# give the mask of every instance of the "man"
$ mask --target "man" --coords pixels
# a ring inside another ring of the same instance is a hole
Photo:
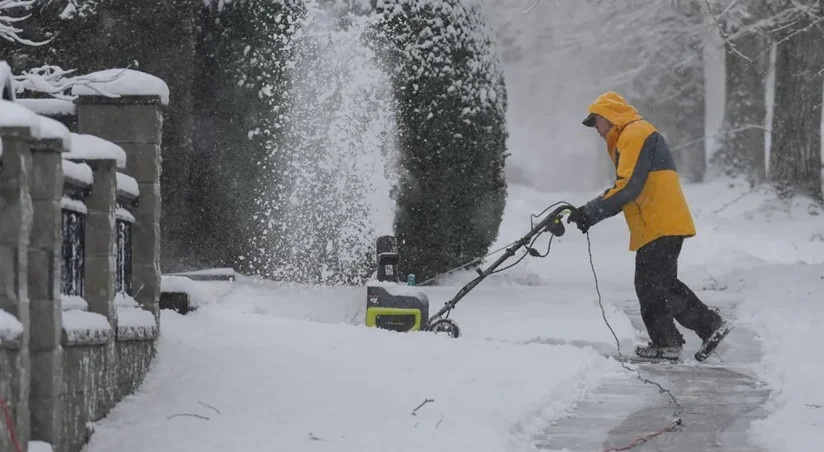
[[[679,181],[672,155],[664,139],[653,125],[643,119],[635,108],[630,105],[617,93],[607,91],[590,105],[584,125],[595,128],[606,141],[608,152],[616,168],[617,181],[612,188],[569,215],[568,222],[574,222],[582,232],[586,233],[590,227],[623,211],[630,233],[630,251],[636,251],[635,278],[636,293],[640,303],[642,317],[651,341],[647,346],[638,346],[635,351],[638,356],[645,358],[677,360],[685,342],[673,319],[702,338],[702,345],[694,357],[700,361],[706,359],[731,329],[717,312],[707,307],[677,276],[677,261],[684,239],[696,235],[694,223]]]

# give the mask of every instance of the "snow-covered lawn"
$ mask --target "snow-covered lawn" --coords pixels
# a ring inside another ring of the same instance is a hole
[[[88,452],[119,451],[377,451],[534,450],[530,439],[606,378],[630,378],[617,363],[599,354],[614,352],[613,338],[601,319],[584,236],[571,227],[565,236],[554,241],[549,259],[529,259],[512,270],[490,278],[464,299],[452,314],[465,333],[459,341],[425,333],[400,334],[363,327],[365,288],[308,288],[240,278],[234,283],[198,283],[219,297],[185,317],[164,311],[158,355],[143,386],[98,423]],[[681,261],[681,276],[711,305],[736,302],[737,324],[758,329],[766,353],[758,371],[773,390],[768,418],[753,425],[751,437],[777,452],[815,451],[824,441],[824,359],[819,359],[824,330],[815,324],[824,316],[824,265],[824,222],[802,203],[784,212],[763,194],[752,193],[724,208],[746,190],[719,183],[687,188],[700,234],[686,242]],[[633,298],[633,254],[627,251],[627,231],[620,216],[592,229],[592,252],[608,317],[627,352],[641,336],[612,304]],[[513,185],[497,248],[520,237],[529,227],[529,215],[556,201],[585,202],[591,194],[546,194]],[[424,288],[434,312],[472,275],[460,273],[444,280],[448,286]]]
[[[731,275],[730,288],[738,291],[746,301],[740,305],[740,323],[750,325],[759,333],[765,352],[761,368],[762,377],[773,391],[768,408],[772,414],[765,420],[754,422],[751,431],[754,438],[765,444],[770,451],[818,451],[824,449],[824,352],[820,349],[824,343],[824,265],[796,265],[792,266],[768,266]]]

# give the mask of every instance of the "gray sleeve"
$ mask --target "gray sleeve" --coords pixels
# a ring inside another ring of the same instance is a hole
[[[639,155],[628,182],[622,189],[609,198],[604,198],[606,192],[588,203],[584,206],[584,211],[593,225],[603,220],[611,217],[621,212],[624,205],[636,199],[641,192],[646,182],[653,161],[655,148],[657,147],[658,143],[659,134],[655,131],[646,138],[640,150]]]

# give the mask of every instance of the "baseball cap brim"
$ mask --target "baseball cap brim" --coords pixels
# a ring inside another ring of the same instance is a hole
[[[594,127],[596,119],[595,114],[591,113],[582,121],[583,125],[587,127]]]

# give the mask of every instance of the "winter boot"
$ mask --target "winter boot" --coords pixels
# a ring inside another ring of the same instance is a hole
[[[678,360],[682,349],[682,345],[672,346],[664,346],[656,345],[651,342],[646,346],[638,346],[635,350],[636,355],[642,358],[649,359],[662,359],[675,361]]]
[[[719,325],[713,331],[703,342],[701,346],[694,356],[697,361],[703,361],[712,353],[731,330],[731,328],[726,321],[722,320]]]

